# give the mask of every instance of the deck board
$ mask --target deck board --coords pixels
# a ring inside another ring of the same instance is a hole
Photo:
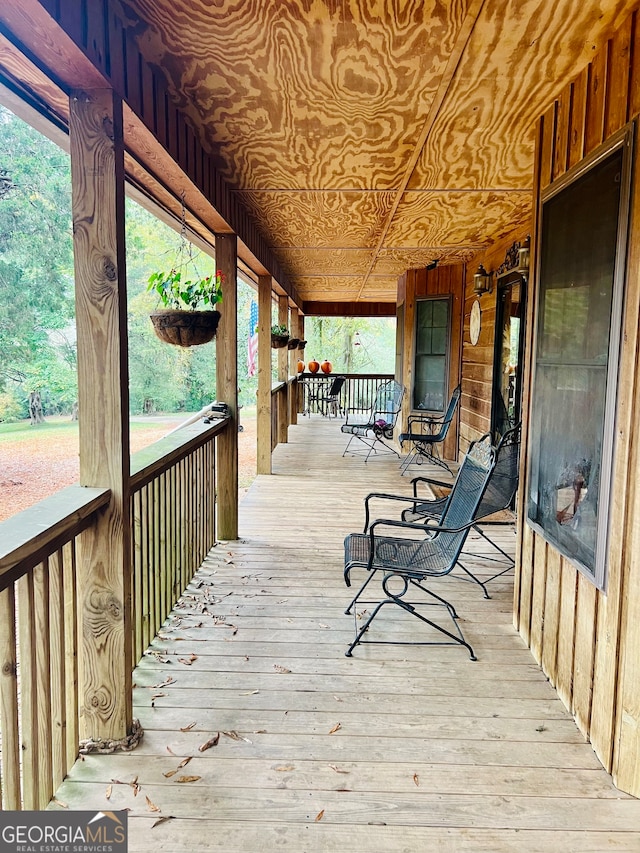
[[[436,646],[364,645],[349,659],[343,654],[353,634],[354,620],[342,612],[351,598],[342,578],[343,536],[363,526],[363,497],[371,491],[409,492],[409,477],[401,478],[393,458],[342,458],[343,441],[337,424],[314,416],[289,429],[290,443],[275,448],[272,476],[258,477],[240,504],[240,541],[217,544],[134,672],[135,715],[141,719],[146,735],[134,753],[87,757],[76,764],[55,797],[73,809],[129,809],[129,851],[223,850],[229,853],[342,851],[347,848],[381,851],[450,851],[469,853],[536,853],[553,849],[597,853],[640,850],[640,802],[618,792],[512,626],[510,575],[492,582],[488,601],[478,587],[453,576],[438,581],[438,591],[453,601],[479,660],[471,662],[464,648]],[[422,625],[399,611],[380,624],[378,637],[425,639]],[[515,538],[507,526],[493,530],[502,547],[515,549]],[[199,746],[219,731],[219,744],[200,753]],[[474,537],[469,550],[489,554],[480,537]],[[482,557],[470,558],[469,565],[482,571]],[[178,785],[180,774],[200,777]],[[152,829],[159,815],[172,818]],[[170,775],[186,757],[187,766]],[[139,793],[128,783],[137,777]]]

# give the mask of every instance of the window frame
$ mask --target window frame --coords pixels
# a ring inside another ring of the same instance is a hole
[[[411,412],[444,414],[448,403],[448,395],[450,380],[452,317],[452,294],[445,295],[441,294],[434,294],[417,298],[415,304],[415,312],[413,336],[413,354],[411,400]],[[417,380],[417,362],[419,355],[417,351],[418,336],[419,304],[433,301],[445,302],[447,306],[446,342],[444,380],[443,389],[443,404],[441,408],[418,408],[414,405]]]
[[[631,178],[635,124],[631,122],[615,134],[586,158],[539,194],[539,213],[536,261],[537,276],[532,344],[531,379],[529,405],[530,425],[525,519],[532,529],[560,553],[600,590],[606,590],[615,454],[615,440],[619,383],[620,354],[624,319],[629,224],[631,213]],[[611,306],[601,451],[595,550],[593,571],[530,514],[541,504],[533,504],[532,496],[537,487],[539,469],[534,471],[534,446],[539,448],[540,436],[535,434],[535,422],[531,411],[536,387],[541,329],[541,277],[542,241],[545,204],[569,187],[620,149],[622,150],[621,181],[613,270]]]

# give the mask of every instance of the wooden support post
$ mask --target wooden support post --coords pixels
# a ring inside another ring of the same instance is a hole
[[[218,534],[220,538],[230,540],[238,538],[238,381],[237,358],[237,237],[233,234],[215,235],[216,268],[223,273],[223,300],[220,307],[221,317],[216,338],[216,391],[217,399],[228,404],[231,415],[231,422],[226,430],[217,438],[217,506]]]
[[[292,425],[297,424],[298,403],[297,386],[297,382],[291,386],[291,392],[289,400],[289,421]],[[291,310],[291,336],[298,339],[301,339],[300,322],[300,315],[297,309]],[[300,357],[300,352],[297,348],[289,351],[289,373],[293,376],[297,376],[297,363]]]
[[[286,389],[278,394],[278,443],[287,443],[288,439],[289,413],[288,396]],[[288,368],[289,364],[288,353],[288,349],[284,347],[278,350],[278,381],[286,383],[289,375]],[[290,329],[288,298],[285,294],[278,297],[278,323],[285,326]]]
[[[270,275],[259,276],[258,283],[259,314],[258,351],[258,381],[257,404],[257,474],[271,474],[271,414],[272,396],[271,391],[272,385],[271,368],[272,354],[270,332],[271,327],[272,295],[272,279]]]
[[[132,732],[131,625],[131,534],[129,518],[129,413],[126,300],[123,124],[121,99],[109,88],[70,93],[70,136],[77,337],[80,461],[80,484],[111,488],[111,502],[92,527],[80,535],[78,572],[82,653],[79,662],[81,738],[120,739]]]

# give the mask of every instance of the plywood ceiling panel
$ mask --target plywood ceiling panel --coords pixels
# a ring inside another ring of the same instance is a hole
[[[617,0],[369,0],[114,0],[147,61],[161,69],[172,95],[265,236],[304,301],[395,300],[397,278],[406,268],[468,261],[476,251],[530,221],[534,121],[568,80],[573,78],[637,3]]]

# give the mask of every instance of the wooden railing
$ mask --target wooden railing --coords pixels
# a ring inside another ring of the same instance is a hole
[[[333,378],[337,375],[345,376],[347,380],[342,390],[341,399],[343,411],[348,408],[366,411],[371,408],[378,387],[382,382],[394,379],[393,374],[349,374],[337,372],[331,375],[304,373],[299,375],[298,379],[305,387],[304,399],[301,405],[301,410],[304,414],[323,413],[318,403],[319,391],[318,385],[328,389]]]
[[[133,666],[139,660],[215,541],[215,437],[226,426],[227,418],[206,426],[200,422],[175,432],[133,456],[130,482],[133,568],[132,584]]]
[[[46,806],[78,756],[79,738],[78,644],[82,629],[77,584],[79,534],[93,525],[101,510],[110,503],[110,491],[72,485],[0,524],[0,809],[41,809]],[[133,549],[132,592],[133,667],[215,541],[215,437],[227,426],[225,420],[206,425],[201,422],[167,437],[132,457],[130,488]]]
[[[2,808],[38,810],[46,805],[78,755],[78,601],[76,581],[77,540],[80,533],[92,524],[97,513],[110,501],[110,491],[103,489],[89,489],[73,485],[0,524],[0,731],[2,739]]]

